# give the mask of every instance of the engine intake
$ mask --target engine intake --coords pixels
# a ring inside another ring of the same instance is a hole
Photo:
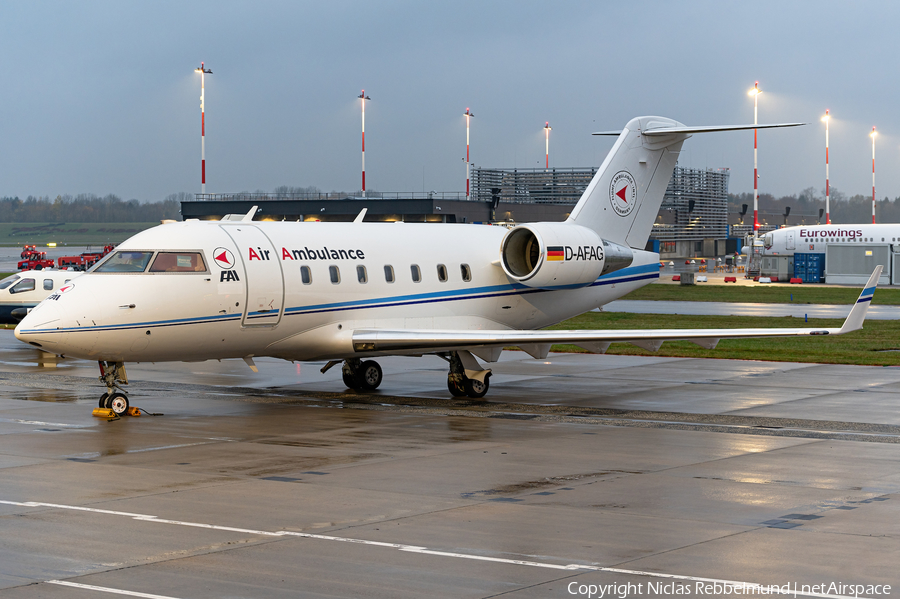
[[[510,279],[528,286],[538,288],[583,287],[591,284],[600,276],[629,266],[634,258],[631,249],[602,239],[594,230],[570,223],[534,223],[516,227],[508,232],[501,243],[501,266]]]

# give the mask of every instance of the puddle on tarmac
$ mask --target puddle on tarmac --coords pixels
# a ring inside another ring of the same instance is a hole
[[[66,391],[34,389],[19,393],[10,393],[5,395],[8,399],[28,401],[48,402],[59,403],[73,403],[81,398],[77,395]]]

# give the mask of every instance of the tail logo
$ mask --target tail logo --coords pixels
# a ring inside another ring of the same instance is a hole
[[[634,209],[636,202],[636,187],[635,180],[629,172],[623,170],[615,174],[612,178],[610,185],[609,195],[612,208],[619,216],[624,217],[629,215]]]
[[[219,247],[213,253],[214,260],[219,267],[225,269],[230,269],[234,267],[235,262],[234,257],[231,251],[225,248]]]

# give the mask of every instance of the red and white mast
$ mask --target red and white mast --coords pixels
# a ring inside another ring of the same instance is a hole
[[[757,147],[757,136],[758,130],[754,128],[754,174],[753,178],[754,192],[754,237],[758,237],[759,222],[758,221],[758,170]],[[754,97],[754,125],[758,125],[758,95],[762,93],[758,86],[758,81],[756,81],[754,88],[747,93]]]
[[[474,115],[467,106],[464,116],[466,117],[466,200],[470,200],[470,118],[474,116]]]
[[[211,69],[206,69],[202,61],[201,66],[194,71],[201,73],[201,94],[200,98],[201,118],[201,193],[205,194],[205,84],[204,80],[205,74],[212,74]]]
[[[549,132],[553,129],[549,126],[549,122],[546,122],[544,127],[545,133],[545,144],[546,158],[545,169],[549,169]]]
[[[830,196],[829,173],[829,122],[830,118],[829,111],[827,108],[825,115],[821,120],[826,123],[825,139],[826,185],[825,192],[826,206],[825,208],[826,224],[831,224],[830,215]]]
[[[365,165],[365,104],[366,100],[370,100],[370,97],[366,96],[363,89],[358,97],[361,101],[362,113],[362,197],[366,197]]]
[[[875,126],[873,126],[872,131],[870,135],[872,139],[872,223],[875,224],[875,205],[876,201],[875,182],[875,139],[877,135]]]

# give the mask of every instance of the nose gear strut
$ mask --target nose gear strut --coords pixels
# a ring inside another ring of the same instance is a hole
[[[107,386],[107,392],[100,397],[99,407],[113,410],[115,414],[120,416],[128,411],[129,401],[127,396],[118,384],[127,385],[128,383],[127,376],[123,362],[110,362],[98,361],[100,372],[99,381]]]

